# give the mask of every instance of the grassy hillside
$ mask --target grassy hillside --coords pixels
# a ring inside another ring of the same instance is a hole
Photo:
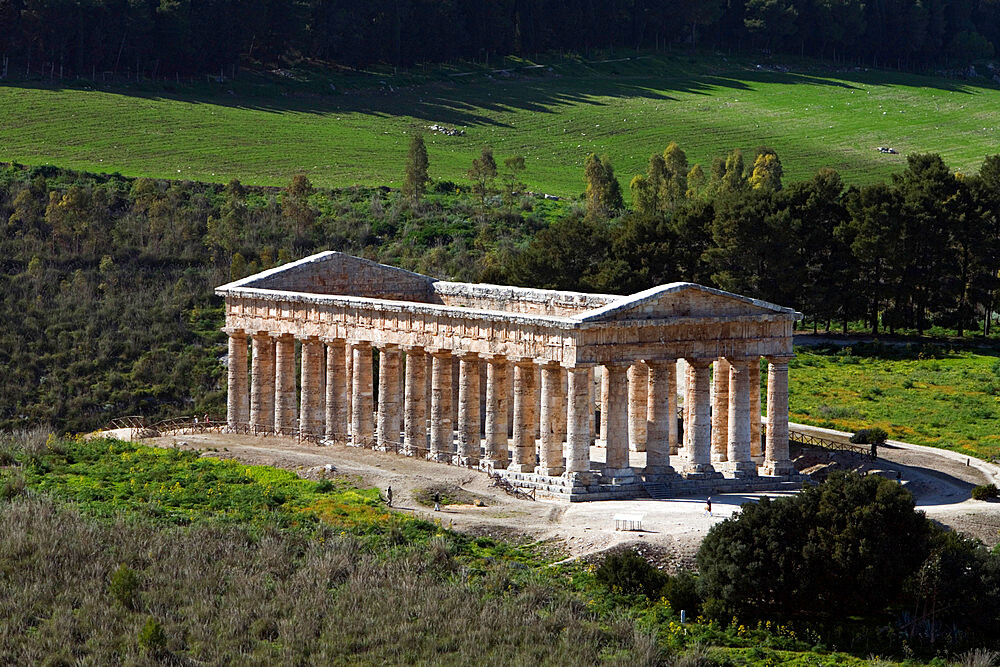
[[[988,459],[1000,456],[1000,437],[997,426],[1000,419],[1000,362],[994,349],[976,351],[944,348],[933,344],[896,346],[873,343],[841,348],[797,348],[797,358],[790,363],[790,419],[797,422],[850,431],[873,426],[883,427],[893,438],[917,444],[941,447]]]
[[[996,151],[1000,90],[947,79],[877,72],[803,68],[789,73],[756,68],[752,62],[713,57],[694,61],[665,54],[593,63],[565,61],[543,67],[511,69],[509,73],[435,71],[432,76],[361,74],[300,82],[247,76],[235,84],[135,84],[100,90],[48,82],[5,82],[0,87],[0,159],[105,172],[223,182],[236,177],[249,184],[284,184],[300,170],[321,186],[400,183],[409,133],[435,123],[464,129],[464,136],[427,135],[432,178],[459,181],[482,145],[492,144],[498,157],[523,153],[527,161],[526,183],[533,189],[569,196],[582,191],[582,160],[591,151],[609,154],[625,187],[633,174],[644,171],[649,154],[676,139],[693,161],[705,165],[735,146],[750,151],[762,143],[775,147],[784,162],[786,179],[804,179],[823,166],[832,166],[853,184],[876,180],[902,168],[907,152],[937,152],[956,170],[974,171],[988,152]],[[892,146],[899,155],[879,154],[877,146]]]

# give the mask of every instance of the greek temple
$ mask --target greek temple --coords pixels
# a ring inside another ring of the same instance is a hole
[[[786,307],[690,283],[671,283],[626,296],[559,291],[445,281],[337,252],[324,252],[221,286],[215,292],[224,298],[228,344],[228,429],[232,432],[296,436],[322,443],[369,447],[432,460],[494,471],[543,493],[572,500],[637,497],[652,487],[669,493],[777,488],[796,479],[788,448],[788,363],[792,356],[792,325],[802,315]],[[766,360],[766,422],[761,417],[761,359]]]

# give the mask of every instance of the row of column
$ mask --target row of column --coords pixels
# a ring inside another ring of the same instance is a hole
[[[378,411],[373,402],[372,344],[361,341],[303,339],[301,359],[301,399],[296,406],[294,337],[259,333],[251,336],[252,362],[249,391],[245,332],[235,331],[229,337],[229,420],[231,429],[246,424],[253,431],[323,437],[328,440],[389,449],[401,446],[407,454],[474,466],[480,463],[515,471],[588,476],[591,467],[590,447],[594,439],[594,406],[591,398],[592,368],[566,368],[550,362],[539,367],[533,359],[517,359],[386,345],[379,347]],[[604,365],[602,377],[601,430],[607,454],[604,476],[614,479],[630,477],[629,450],[646,450],[646,475],[672,475],[671,457],[677,450],[675,360]],[[717,363],[714,411],[710,406],[710,360],[691,359],[687,378],[684,474],[695,476],[716,473],[713,463],[725,463],[737,474],[755,474],[753,439],[754,386],[759,407],[759,382],[754,379],[755,360],[721,360]],[[787,450],[787,358],[773,358],[769,362],[767,443],[764,468],[770,475],[790,472]],[[453,424],[453,364],[458,359],[457,424]],[[486,364],[486,388],[480,387],[481,365]],[[513,398],[512,425],[507,424],[510,394]],[[485,390],[485,415],[479,408]]]

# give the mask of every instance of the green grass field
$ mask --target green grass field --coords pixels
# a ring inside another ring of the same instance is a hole
[[[790,420],[797,422],[849,431],[872,426],[881,426],[895,439],[917,444],[941,447],[988,459],[1000,456],[1000,359],[995,351],[952,350],[931,345],[899,347],[874,344],[862,344],[846,348],[796,348],[797,357],[789,364]]]
[[[498,158],[521,153],[528,163],[525,179],[531,189],[571,196],[583,191],[582,163],[591,151],[610,155],[625,189],[633,174],[644,171],[649,155],[676,139],[694,161],[705,165],[735,146],[749,152],[762,143],[776,148],[784,163],[786,179],[807,179],[820,167],[833,166],[852,184],[880,179],[903,167],[907,152],[937,152],[956,170],[976,172],[984,156],[999,150],[1000,90],[955,80],[880,72],[820,69],[807,64],[789,73],[754,69],[753,62],[711,57],[691,61],[677,56],[645,55],[633,59],[596,63],[565,61],[504,76],[480,71],[464,77],[440,68],[428,76],[364,74],[300,82],[246,75],[236,84],[171,85],[140,83],[99,90],[48,83],[8,81],[0,85],[0,161],[55,165],[91,171],[224,182],[234,177],[251,184],[285,185],[294,173],[303,172],[320,186],[400,184],[409,133],[434,123],[465,129],[464,136],[427,135],[432,178],[459,181],[482,145],[492,145]],[[899,155],[879,154],[876,146],[893,146]]]

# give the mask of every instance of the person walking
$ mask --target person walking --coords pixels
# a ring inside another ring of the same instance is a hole
[[[712,501],[710,495],[707,499],[705,506],[705,510],[706,514],[710,517],[712,516]]]
[[[877,447],[878,447],[877,443],[873,441],[870,445],[870,458],[873,460],[877,459]]]
[[[392,508],[393,492],[391,485],[387,487],[387,505]]]
[[[440,511],[440,492],[436,490],[433,497],[434,501],[434,511]]]

